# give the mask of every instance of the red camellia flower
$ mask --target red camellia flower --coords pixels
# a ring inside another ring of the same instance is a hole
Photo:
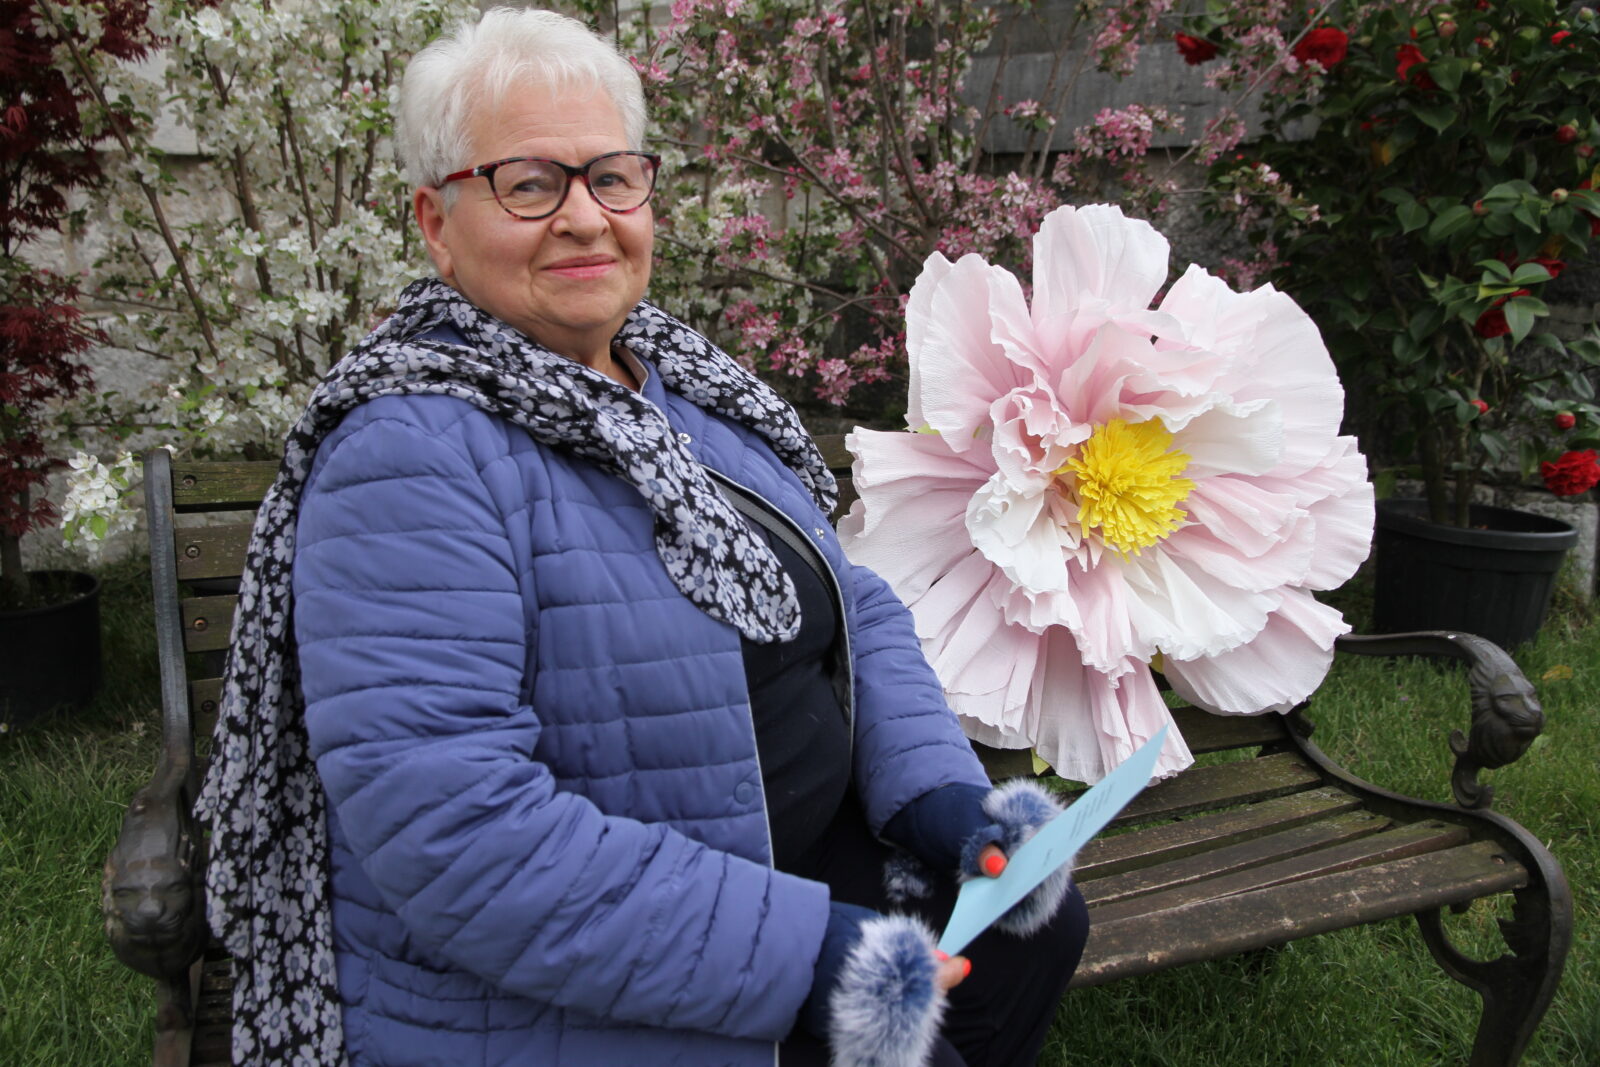
[[[1489,339],[1509,334],[1511,331],[1503,310],[1497,307],[1482,313],[1475,323],[1473,328],[1475,333],[1482,338]]]
[[[1502,307],[1509,298],[1531,295],[1529,289],[1519,289],[1508,295],[1497,299],[1489,310],[1480,315],[1474,326],[1474,332],[1482,338],[1489,339],[1509,334],[1511,331]],[[1474,405],[1482,401],[1473,401]]]
[[[1425,65],[1428,59],[1418,46],[1411,44],[1405,44],[1398,49],[1396,55],[1396,77],[1403,82],[1408,81],[1417,88],[1427,90],[1436,89],[1436,84],[1424,70],[1408,75],[1412,68],[1420,64]]]
[[[1470,405],[1475,408],[1480,416],[1487,414],[1490,409],[1488,404],[1482,399],[1475,398],[1469,401]]]
[[[1310,30],[1295,46],[1292,52],[1293,57],[1302,63],[1316,62],[1325,70],[1329,70],[1345,58],[1348,46],[1348,36],[1338,28],[1324,27]]]
[[[1551,35],[1549,39],[1551,45],[1559,45],[1562,41],[1571,36],[1570,31],[1562,30]]]
[[[1541,471],[1546,487],[1557,496],[1573,496],[1587,491],[1600,482],[1600,463],[1594,450],[1567,451],[1554,462],[1545,461],[1541,465]]]
[[[1576,418],[1574,414],[1570,412],[1561,412],[1554,415],[1552,420],[1554,425],[1557,430],[1564,431],[1570,430],[1576,425]]]
[[[1181,33],[1176,33],[1174,39],[1178,50],[1188,65],[1198,65],[1214,58],[1218,53],[1218,47],[1212,42]]]
[[[1569,123],[1558,127],[1554,135],[1555,140],[1559,143],[1565,144],[1570,143],[1576,140],[1579,134],[1578,128],[1574,125]]]

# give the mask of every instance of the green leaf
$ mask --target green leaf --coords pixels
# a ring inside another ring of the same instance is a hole
[[[1511,275],[1510,282],[1513,286],[1520,287],[1541,283],[1550,280],[1551,276],[1547,268],[1538,263],[1524,263],[1516,268],[1515,272]]]
[[[1503,307],[1508,325],[1511,329],[1512,343],[1520,342],[1530,331],[1533,325],[1535,317],[1533,311],[1524,300],[1519,299],[1509,301]]]
[[[1459,111],[1454,107],[1448,104],[1429,105],[1415,104],[1410,108],[1418,119],[1436,131],[1442,133],[1455,121]]]
[[[1415,198],[1411,192],[1405,189],[1394,186],[1387,186],[1378,191],[1377,195],[1380,199],[1396,205],[1415,203]]]
[[[1439,213],[1429,227],[1425,238],[1431,243],[1438,243],[1464,228],[1472,222],[1473,216],[1470,208],[1457,204]]]
[[[1511,277],[1511,267],[1503,260],[1491,258],[1477,261],[1475,265],[1483,268],[1486,274],[1494,274],[1497,279],[1503,281],[1509,281]],[[1491,279],[1485,278],[1482,283],[1489,284]]]
[[[1484,140],[1485,152],[1490,161],[1497,165],[1503,164],[1510,154],[1513,146],[1513,134],[1509,128],[1499,128],[1487,135]]]
[[[1419,229],[1427,224],[1429,216],[1427,209],[1413,200],[1398,204],[1397,214],[1402,226],[1402,233],[1410,233]]]
[[[1436,305],[1428,304],[1412,316],[1407,328],[1409,334],[1414,341],[1421,344],[1437,332],[1444,320],[1444,310]]]
[[[1460,86],[1463,75],[1467,68],[1466,62],[1458,57],[1446,57],[1430,62],[1427,66],[1428,72],[1438,86],[1446,92],[1454,93]]]
[[[1513,217],[1528,229],[1536,231],[1540,229],[1539,222],[1530,205],[1525,202],[1517,205],[1512,212]]]

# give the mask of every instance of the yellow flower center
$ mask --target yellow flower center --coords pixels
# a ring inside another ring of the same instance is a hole
[[[1193,481],[1180,477],[1191,457],[1171,448],[1172,436],[1158,419],[1130,424],[1121,419],[1114,419],[1096,429],[1082,446],[1077,457],[1068,461],[1058,472],[1076,475],[1075,489],[1079,504],[1078,521],[1085,530],[1097,528],[1103,542],[1124,555],[1137,554],[1173,533],[1187,513],[1177,506],[1195,486]]]

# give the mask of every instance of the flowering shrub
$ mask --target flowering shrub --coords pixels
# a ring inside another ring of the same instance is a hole
[[[5,97],[0,110],[0,604],[14,606],[28,601],[30,585],[22,565],[20,538],[55,518],[42,491],[55,462],[46,454],[46,424],[55,406],[90,388],[90,373],[80,358],[100,337],[75,306],[79,293],[76,280],[29,267],[20,257],[23,247],[44,232],[58,230],[69,214],[67,192],[99,183],[102,159],[94,150],[81,111],[86,95],[51,65],[54,31],[48,7],[33,0],[0,0],[0,84]],[[73,46],[86,53],[118,59],[140,56],[146,44],[143,7],[124,0],[101,11],[94,39],[70,38]]]
[[[1311,594],[1343,583],[1368,554],[1373,493],[1353,438],[1338,436],[1344,395],[1314,325],[1291,299],[1267,286],[1242,295],[1195,266],[1168,288],[1168,243],[1147,224],[1099,206],[1052,212],[1034,240],[1031,304],[1014,275],[977,257],[930,257],[909,298],[907,328],[911,368],[905,432],[856,431],[850,438],[860,499],[839,527],[852,558],[878,570],[912,610],[923,645],[970,737],[1002,748],[1032,747],[1066,777],[1096,781],[1172,720],[1148,668],[1154,659],[1179,693],[1198,705],[1231,714],[1289,710],[1318,686],[1331,662],[1333,640],[1349,627]],[[1186,767],[1190,754],[1173,730],[1156,765],[1160,776]]]
[[[1600,125],[1600,22],[1587,7],[1570,17],[1554,0],[1486,0],[1454,6],[1427,0],[1328,6],[1305,23],[1285,14],[1279,34],[1303,33],[1294,51],[1311,75],[1297,90],[1268,97],[1270,139],[1253,158],[1219,160],[1211,172],[1217,210],[1231,212],[1262,249],[1260,268],[1315,315],[1348,382],[1364,390],[1369,421],[1394,431],[1393,450],[1423,476],[1435,520],[1464,522],[1473,485],[1485,468],[1517,464],[1529,475],[1553,445],[1546,439],[1556,410],[1575,416],[1568,446],[1593,440],[1598,412],[1585,368],[1600,365],[1600,346],[1592,336],[1567,345],[1538,326],[1549,310],[1540,293],[1600,233],[1600,199],[1592,192]],[[1219,44],[1218,65],[1251,48],[1258,25],[1236,23],[1226,14],[1186,26]],[[1312,129],[1308,137],[1283,136],[1291,126]],[[1262,166],[1278,180],[1263,183]]]
[[[625,52],[634,55],[651,92],[659,140],[668,150],[658,214],[657,297],[716,332],[728,349],[804,403],[849,404],[860,418],[888,418],[899,394],[882,385],[905,375],[902,311],[906,294],[928,254],[977,254],[1027,270],[1031,236],[1046,213],[1067,199],[1114,199],[1146,215],[1159,211],[1173,184],[1149,165],[1153,136],[1182,130],[1179,116],[1151,102],[1104,109],[1076,129],[1062,129],[1063,108],[1087,71],[1127,74],[1151,40],[1170,39],[1172,0],[1127,0],[1076,7],[1067,18],[1043,18],[1026,5],[846,0],[674,0],[668,12],[624,14],[614,31]],[[1014,53],[1043,53],[1049,71],[1035,99],[1001,100],[998,89]],[[1239,92],[1278,83],[1260,76],[1270,69],[1302,68],[1283,48],[1260,47],[1225,88]],[[1017,157],[997,162],[981,150],[987,136],[999,123],[1009,123],[1023,138]],[[1192,134],[1212,156],[1234,141],[1243,128],[1233,116]],[[972,56],[987,43],[999,57],[993,84],[969,85]],[[613,4],[584,0],[579,9],[601,24],[614,25]],[[1250,18],[1278,9],[1258,2]]]
[[[275,4],[262,0],[162,0],[149,6],[150,27],[164,40],[166,64],[161,82],[97,55],[57,48],[56,61],[103,104],[92,116],[123,150],[109,169],[109,244],[98,265],[92,295],[121,312],[106,326],[113,343],[160,361],[165,370],[141,394],[92,397],[75,411],[73,422],[87,440],[67,504],[68,533],[90,539],[129,520],[104,494],[113,470],[126,469],[126,456],[107,467],[94,456],[115,450],[119,436],[145,429],[186,453],[219,456],[274,452],[322,371],[362,335],[406,281],[425,270],[426,258],[411,218],[410,196],[388,146],[393,100],[406,59],[445,25],[477,10],[471,0],[332,0],[311,4]],[[201,162],[185,172],[153,142],[155,115],[163,106],[195,137]],[[59,4],[61,25],[89,40],[101,25],[102,3],[76,1]]]

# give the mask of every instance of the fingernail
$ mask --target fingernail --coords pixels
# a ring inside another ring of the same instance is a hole
[[[970,975],[972,968],[972,964],[970,959],[962,958],[962,976],[965,978]]]
[[[949,960],[949,955],[943,951],[935,949],[935,956],[941,963]]]
[[[995,853],[985,858],[983,865],[985,872],[992,877],[998,877],[1004,869],[1006,865],[1006,861],[1005,856]]]

